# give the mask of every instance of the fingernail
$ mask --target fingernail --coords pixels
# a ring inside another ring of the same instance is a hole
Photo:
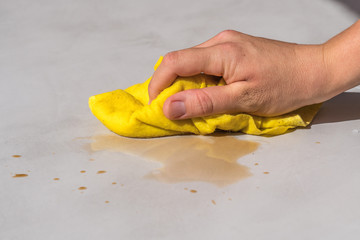
[[[179,118],[185,114],[186,112],[186,110],[184,102],[180,101],[175,101],[171,103],[169,107],[169,117],[173,119]]]

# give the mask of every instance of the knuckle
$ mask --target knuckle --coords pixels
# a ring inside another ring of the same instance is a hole
[[[226,40],[229,40],[236,36],[238,33],[237,31],[233,30],[225,30],[221,32],[217,35],[218,40],[219,39]]]
[[[194,101],[195,106],[194,107],[200,115],[205,115],[209,114],[213,112],[214,108],[213,100],[211,98],[205,91],[199,90],[194,92],[195,102]]]
[[[179,52],[177,51],[172,51],[174,52],[170,52],[165,55],[162,62],[167,65],[175,65],[179,58]]]

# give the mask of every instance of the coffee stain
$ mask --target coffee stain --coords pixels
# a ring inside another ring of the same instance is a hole
[[[21,155],[16,154],[11,156],[14,158],[19,158],[23,156]]]
[[[215,205],[216,205],[216,201],[214,200],[212,200],[212,204]]]
[[[98,174],[103,174],[107,172],[103,170],[102,170],[101,170],[96,173]]]
[[[197,136],[189,135],[147,139],[137,139],[122,137],[114,134],[112,135],[100,135],[92,137],[90,145],[85,147],[93,152],[100,151],[108,151],[121,152],[161,163],[162,167],[151,172],[144,178],[153,179],[167,183],[190,182],[198,181],[207,182],[221,187],[229,185],[237,182],[252,175],[248,167],[240,164],[236,161],[240,158],[255,151],[258,147],[260,143],[249,141],[241,140],[233,136],[223,135]]]
[[[12,177],[15,178],[19,178],[28,177],[28,174],[16,174]]]
[[[79,190],[86,190],[88,188],[84,186],[82,186],[77,189]]]
[[[113,186],[114,185],[118,184],[116,182],[112,182]]]
[[[197,193],[197,190],[191,189],[190,192],[193,193]]]
[[[265,174],[269,174],[269,172],[265,171],[266,172],[262,172]]]
[[[56,181],[60,180],[60,178],[53,178],[54,181]]]
[[[81,170],[80,173],[86,173],[86,171],[85,170]]]

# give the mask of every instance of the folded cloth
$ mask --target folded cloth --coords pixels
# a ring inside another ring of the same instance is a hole
[[[312,105],[304,107],[289,113],[274,117],[265,117],[253,116],[245,113],[231,114],[221,114],[184,120],[170,120],[166,118],[162,111],[165,100],[170,96],[178,92],[186,90],[225,85],[224,80],[217,77],[202,74],[192,77],[178,77],[172,85],[162,91],[155,100],[149,104],[148,87],[151,77],[146,82],[132,86],[124,90],[117,90],[93,96],[89,100],[89,106],[93,114],[108,128],[112,131],[120,135],[128,137],[143,137],[143,138],[185,134],[191,133],[204,135],[212,133],[217,129],[236,132],[240,131],[247,134],[258,135],[279,135],[285,133],[290,129],[307,126],[312,120],[321,106],[320,104]],[[155,71],[161,62],[162,58],[160,58],[154,67]]]

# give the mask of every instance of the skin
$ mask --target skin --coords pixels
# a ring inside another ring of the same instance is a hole
[[[163,110],[166,117],[172,120],[183,119],[225,113],[233,113],[244,112],[260,116],[273,116],[283,114],[307,105],[323,102],[347,90],[360,84],[360,19],[349,28],[323,44],[313,45],[304,45],[284,42],[251,36],[246,34],[231,30],[224,31],[207,41],[194,47],[165,54],[163,61],[153,75],[149,87],[149,97],[152,102],[161,91],[171,85],[178,76],[192,76],[200,73],[222,77],[228,85],[183,91],[169,97],[164,103]]]

